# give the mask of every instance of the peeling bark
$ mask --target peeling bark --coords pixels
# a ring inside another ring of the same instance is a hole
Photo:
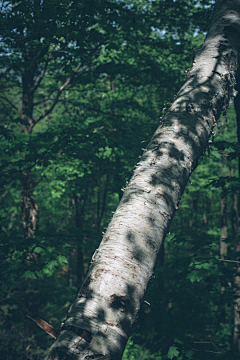
[[[69,310],[67,317],[62,324],[60,333],[47,356],[48,360],[66,359],[83,360],[105,359],[120,360],[135,321],[149,281],[152,275],[158,252],[161,247],[189,177],[197,165],[198,160],[205,150],[214,125],[222,110],[226,112],[230,99],[234,96],[235,76],[237,68],[237,56],[240,49],[240,0],[219,0],[217,4],[208,35],[201,49],[197,54],[187,80],[179,92],[176,99],[153,136],[138,164],[99,247],[94,254],[88,274],[77,298]]]

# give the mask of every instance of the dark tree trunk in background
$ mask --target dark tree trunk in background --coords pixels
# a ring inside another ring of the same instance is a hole
[[[27,134],[31,134],[33,126],[34,126],[33,117],[33,112],[34,104],[33,106],[34,94],[34,74],[36,70],[35,68],[33,72],[29,71],[25,71],[22,77],[22,106],[21,117],[22,121],[21,128],[22,132],[26,133]],[[29,66],[31,66],[30,63]]]
[[[24,232],[25,238],[32,238],[38,228],[39,222],[39,209],[33,194],[34,187],[34,183],[30,171],[26,170],[27,171],[22,171],[21,176],[21,205],[22,221]]]
[[[74,194],[73,198],[73,202],[75,207],[75,223],[77,230],[78,231],[76,241],[77,239],[77,281],[79,287],[82,283],[84,279],[84,265],[83,250],[84,228],[84,224],[85,202],[85,197]]]
[[[222,189],[221,200],[221,229],[220,248],[220,254],[221,258],[224,258],[225,255],[227,255],[227,245],[225,241],[226,240],[228,235],[227,222],[227,191],[226,184],[225,184]]]
[[[106,203],[107,193],[109,181],[109,176],[110,175],[106,174],[105,181],[102,183],[104,184],[102,192],[100,194],[100,188],[99,188],[97,204],[97,216],[96,223],[99,230],[100,230],[102,219],[103,221],[103,216],[105,212]]]
[[[50,350],[47,359],[84,360],[96,359],[120,360],[140,307],[160,249],[189,178],[206,148],[215,122],[219,117],[222,110],[226,110],[230,99],[234,96],[235,77],[238,64],[237,59],[240,48],[240,0],[221,0],[217,2],[209,33],[203,45],[197,54],[187,81],[180,90],[176,99],[153,136],[138,164],[99,247],[96,251],[86,278],[75,301],[71,307],[66,318],[61,327],[60,333]]]
[[[20,178],[21,182],[21,203],[22,221],[24,232],[24,236],[27,238],[31,238],[35,233],[38,228],[39,222],[39,210],[35,199],[33,194],[34,188],[34,182],[32,178],[31,170],[26,170],[21,172]],[[21,127],[21,131],[29,135],[32,133],[32,129],[34,125],[33,118],[33,114],[34,84],[34,75],[36,71],[36,65],[37,64],[33,65],[32,57],[37,54],[33,54],[35,53],[28,54],[24,48],[23,51],[23,57],[26,63],[26,68],[28,65],[29,69],[24,71],[22,78],[22,100],[21,121],[22,119]]]

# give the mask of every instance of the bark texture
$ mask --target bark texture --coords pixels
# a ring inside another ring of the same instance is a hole
[[[67,317],[61,326],[60,334],[51,348],[47,360],[65,359],[86,360],[106,359],[117,360],[121,359],[126,343],[138,313],[148,282],[152,275],[158,252],[161,247],[189,177],[197,165],[198,160],[205,150],[214,125],[222,110],[226,112],[230,99],[234,96],[235,76],[237,68],[237,60],[240,44],[240,0],[221,0],[217,3],[209,32],[201,50],[197,54],[187,80],[179,92],[176,99],[156,131],[136,168],[117,209],[99,247],[94,254],[89,271],[77,298],[69,310]]]

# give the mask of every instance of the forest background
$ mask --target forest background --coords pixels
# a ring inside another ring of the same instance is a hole
[[[27,1],[0,1],[0,126],[1,130],[0,147],[1,160],[0,195],[1,245],[0,256],[1,283],[0,302],[1,359],[43,359],[53,339],[28,318],[26,314],[43,319],[58,328],[82,283],[92,257],[108,224],[141,153],[188,74],[194,56],[204,39],[212,14],[214,1],[177,0],[86,1],[31,0]],[[238,359],[240,350],[237,329],[239,319],[236,302],[239,298],[238,279],[238,251],[240,215],[237,124],[233,104],[215,127],[209,148],[190,180],[165,241],[165,251],[160,253],[158,262],[132,335],[123,356],[123,360],[212,359]]]

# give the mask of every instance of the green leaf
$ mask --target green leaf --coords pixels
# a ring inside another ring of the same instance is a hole
[[[179,338],[175,338],[174,341],[174,343],[184,344],[184,342],[183,341],[178,339]]]
[[[211,155],[212,155],[216,158],[221,159],[221,153],[220,155],[217,151],[213,150],[211,151]]]
[[[58,260],[59,264],[65,263],[66,265],[68,262],[68,261],[66,257],[62,255],[58,255],[57,258],[57,262]]]
[[[38,277],[42,279],[44,278],[43,272],[39,270],[35,272]]]
[[[173,359],[174,357],[178,357],[179,353],[180,353],[177,349],[177,347],[173,346],[171,346],[168,351],[167,357],[170,359]]]
[[[37,279],[36,275],[32,272],[31,271],[28,271],[24,272],[24,274],[22,274],[21,278],[26,278]]]
[[[187,279],[189,279],[192,283],[196,281],[199,282],[203,279],[203,276],[199,274],[201,273],[195,270],[194,270],[187,275]]]
[[[38,254],[45,251],[44,250],[44,249],[40,247],[36,247],[34,250],[34,252]]]
[[[53,271],[58,264],[56,260],[52,260],[48,263],[47,268],[51,271]]]
[[[186,352],[185,350],[185,355],[186,357],[191,359],[192,357],[193,359],[193,355],[196,353],[192,350],[187,350]]]

